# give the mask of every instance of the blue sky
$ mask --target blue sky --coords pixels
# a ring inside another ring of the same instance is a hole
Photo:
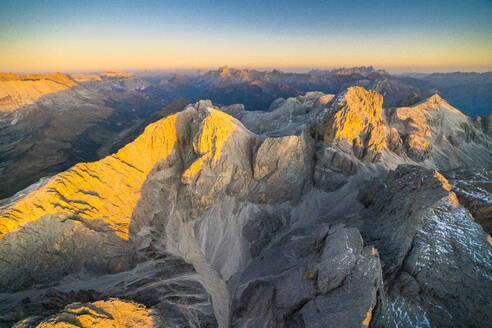
[[[0,71],[26,71],[124,69],[212,68],[226,64],[239,67],[294,67],[299,68],[373,65],[393,70],[435,71],[458,70],[492,70],[492,2],[487,0],[453,1],[297,1],[28,1],[3,0],[0,4]]]

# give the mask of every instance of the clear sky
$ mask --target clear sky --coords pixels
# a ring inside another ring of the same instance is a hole
[[[392,71],[419,71],[492,70],[492,0],[444,0],[408,1],[388,0],[300,1],[294,0],[190,1],[186,0],[166,1],[132,1],[0,0],[0,71],[27,72],[61,71],[65,72],[106,70],[213,68],[223,66],[269,68],[325,68],[347,66],[372,65]]]

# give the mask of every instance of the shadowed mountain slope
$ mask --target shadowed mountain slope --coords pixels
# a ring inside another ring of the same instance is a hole
[[[261,71],[246,69],[234,69],[226,66],[197,76],[176,76],[162,81],[156,89],[165,94],[180,93],[189,100],[210,99],[215,103],[226,105],[241,103],[249,110],[267,110],[272,102],[278,98],[285,98],[297,96],[310,91],[320,91],[326,93],[336,94],[351,86],[356,85],[375,90],[384,96],[384,106],[387,107],[413,104],[432,94],[432,87],[429,83],[419,80],[406,77],[397,77],[370,67],[365,67],[327,71],[312,71],[308,73],[289,73],[276,70],[270,71]]]
[[[49,327],[62,318],[77,317],[78,309],[87,309],[87,319],[119,323],[118,313],[129,312],[147,327],[391,327],[488,326],[492,319],[490,312],[492,280],[492,239],[470,215],[439,170],[447,169],[447,177],[459,166],[480,170],[492,166],[491,138],[477,122],[459,112],[436,95],[412,107],[383,109],[383,96],[358,86],[333,96],[315,92],[273,103],[269,112],[246,112],[243,106],[216,107],[209,101],[199,101],[148,126],[139,137],[113,155],[96,162],[77,165],[0,208],[0,324],[7,326],[23,319],[32,326]],[[94,316],[101,309],[114,314]]]
[[[123,138],[133,130],[134,126],[140,124],[169,101],[147,93],[143,90],[148,84],[132,75],[117,73],[95,75],[100,79],[87,81],[81,80],[77,83],[62,74],[46,75],[33,80],[36,76],[20,76],[13,82],[22,90],[29,94],[19,94],[22,106],[13,111],[1,112],[9,108],[0,104],[0,179],[0,198],[8,197],[44,177],[54,175],[78,163],[97,160],[109,154],[116,141]],[[17,94],[5,86],[0,85],[0,92],[8,92],[13,97]],[[34,84],[38,88],[36,94],[32,89]],[[51,84],[57,86],[53,90],[48,88]],[[37,84],[43,84],[43,89]],[[50,91],[44,94],[39,92]]]
[[[60,73],[43,75],[39,74],[30,74],[26,75],[7,73],[0,73],[0,111],[6,112],[10,112],[22,107],[33,103],[41,97],[48,94],[68,89],[77,85],[77,83],[71,80],[66,76]]]

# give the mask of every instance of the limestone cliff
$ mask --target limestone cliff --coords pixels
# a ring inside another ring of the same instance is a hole
[[[350,87],[346,92],[338,97],[333,105],[331,114],[327,118],[326,129],[324,135],[324,141],[328,144],[332,144],[336,147],[348,152],[352,151],[355,156],[364,161],[373,161],[381,151],[385,145],[385,128],[382,116],[382,111],[383,97],[375,91],[368,91],[361,87]]]
[[[141,186],[150,171],[156,163],[167,158],[173,149],[177,138],[174,125],[178,116],[174,115],[147,127],[146,131],[132,143],[122,149],[117,153],[97,162],[80,164],[52,178],[47,184],[18,201],[11,204],[2,212],[0,219],[0,236],[18,229],[27,223],[38,219],[44,215],[60,212],[65,212],[78,215],[83,218],[94,218],[103,219],[120,237],[128,239],[128,228],[132,212],[139,198]],[[145,156],[141,156],[141,152],[145,152]]]
[[[0,73],[0,111],[5,112],[9,112],[33,103],[41,97],[47,94],[58,92],[78,85],[77,83],[71,80],[66,76],[60,73],[42,75],[40,74],[29,74],[25,75],[8,73]]]
[[[182,109],[170,110],[162,106],[167,104],[168,100],[143,92],[148,83],[138,78],[124,73],[112,73],[108,76],[103,74],[97,75],[101,80],[74,81],[61,73],[44,75],[32,74],[28,75],[0,74],[0,181],[0,198],[6,198],[46,176],[51,176],[68,169],[77,163],[94,161],[113,153],[112,149],[119,139],[132,134],[132,130],[136,125],[141,124],[160,109],[167,115]],[[146,123],[155,122],[160,116]]]
[[[449,104],[437,94],[414,106],[387,109],[388,124],[399,133],[400,139],[397,138],[396,143],[401,143],[403,150],[409,158],[417,162],[435,163],[435,167],[450,168],[469,165],[474,162],[478,165],[486,166],[490,161],[490,139],[482,129],[477,128],[474,121]],[[393,147],[398,148],[393,138]]]
[[[115,154],[95,162],[78,165],[53,177],[45,184],[0,208],[0,325],[24,324],[45,325],[73,320],[124,325],[117,314],[125,312],[154,327],[393,327],[397,323],[403,327],[474,326],[485,327],[490,323],[491,253],[490,237],[472,217],[439,169],[462,164],[472,167],[491,162],[488,136],[461,113],[451,110],[436,97],[415,107],[415,113],[401,107],[383,113],[381,95],[355,87],[334,97],[316,93],[278,101],[269,112],[245,112],[243,106],[216,107],[209,101],[200,101],[147,127],[139,137]],[[416,133],[433,145],[427,157],[419,162],[410,155],[406,135]],[[456,133],[466,131],[462,143],[443,141],[442,132]],[[440,150],[448,149],[454,153],[444,154]],[[401,141],[400,149],[391,143]],[[460,156],[466,149],[469,158]]]

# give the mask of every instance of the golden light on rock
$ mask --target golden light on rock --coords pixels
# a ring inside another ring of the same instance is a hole
[[[66,90],[79,84],[71,80],[63,74],[59,73],[42,75],[40,74],[30,74],[26,75],[7,73],[0,73],[0,111],[9,112],[13,111],[22,107],[33,103],[43,96],[48,94]]]
[[[434,171],[434,177],[438,179],[441,183],[444,190],[445,189],[446,191],[450,191],[452,190],[452,186],[449,184],[448,180],[437,171]]]
[[[73,74],[72,73],[71,78],[80,83],[82,82],[93,81],[102,81],[101,77],[99,75],[93,74]]]
[[[144,306],[133,302],[126,301],[122,301],[115,299],[110,299],[106,301],[99,301],[87,304],[75,303],[68,306],[59,314],[51,318],[44,321],[35,327],[40,328],[73,328],[77,327],[90,328],[127,328],[140,327],[145,328],[156,327],[158,324],[152,310],[148,309]]]
[[[100,219],[107,223],[122,239],[127,239],[130,220],[134,208],[140,197],[140,189],[149,172],[158,161],[165,159],[172,151],[177,140],[175,125],[177,114],[168,117],[148,126],[143,134],[115,154],[96,162],[79,164],[66,171],[55,176],[44,186],[10,205],[0,213],[0,238],[8,232],[15,231],[27,223],[38,219],[44,215],[60,212],[66,212],[90,219]]]
[[[196,154],[204,154],[197,160],[183,173],[182,178],[183,182],[191,181],[198,173],[201,169],[203,162],[209,159],[216,161],[220,156],[223,145],[236,128],[236,124],[233,124],[232,117],[222,112],[209,107],[210,115],[205,118],[202,125],[200,137],[193,143],[193,147]]]
[[[338,109],[334,115],[329,119],[327,131],[324,138],[326,143],[333,143],[345,150],[352,149],[358,158],[371,160],[376,154],[380,153],[385,145],[385,129],[382,117],[382,111],[383,97],[375,91],[371,90],[367,90],[361,87],[349,87],[342,100],[336,105]]]
[[[370,323],[372,318],[372,314],[373,308],[371,307],[368,311],[364,320],[362,323],[362,325],[367,327]]]

